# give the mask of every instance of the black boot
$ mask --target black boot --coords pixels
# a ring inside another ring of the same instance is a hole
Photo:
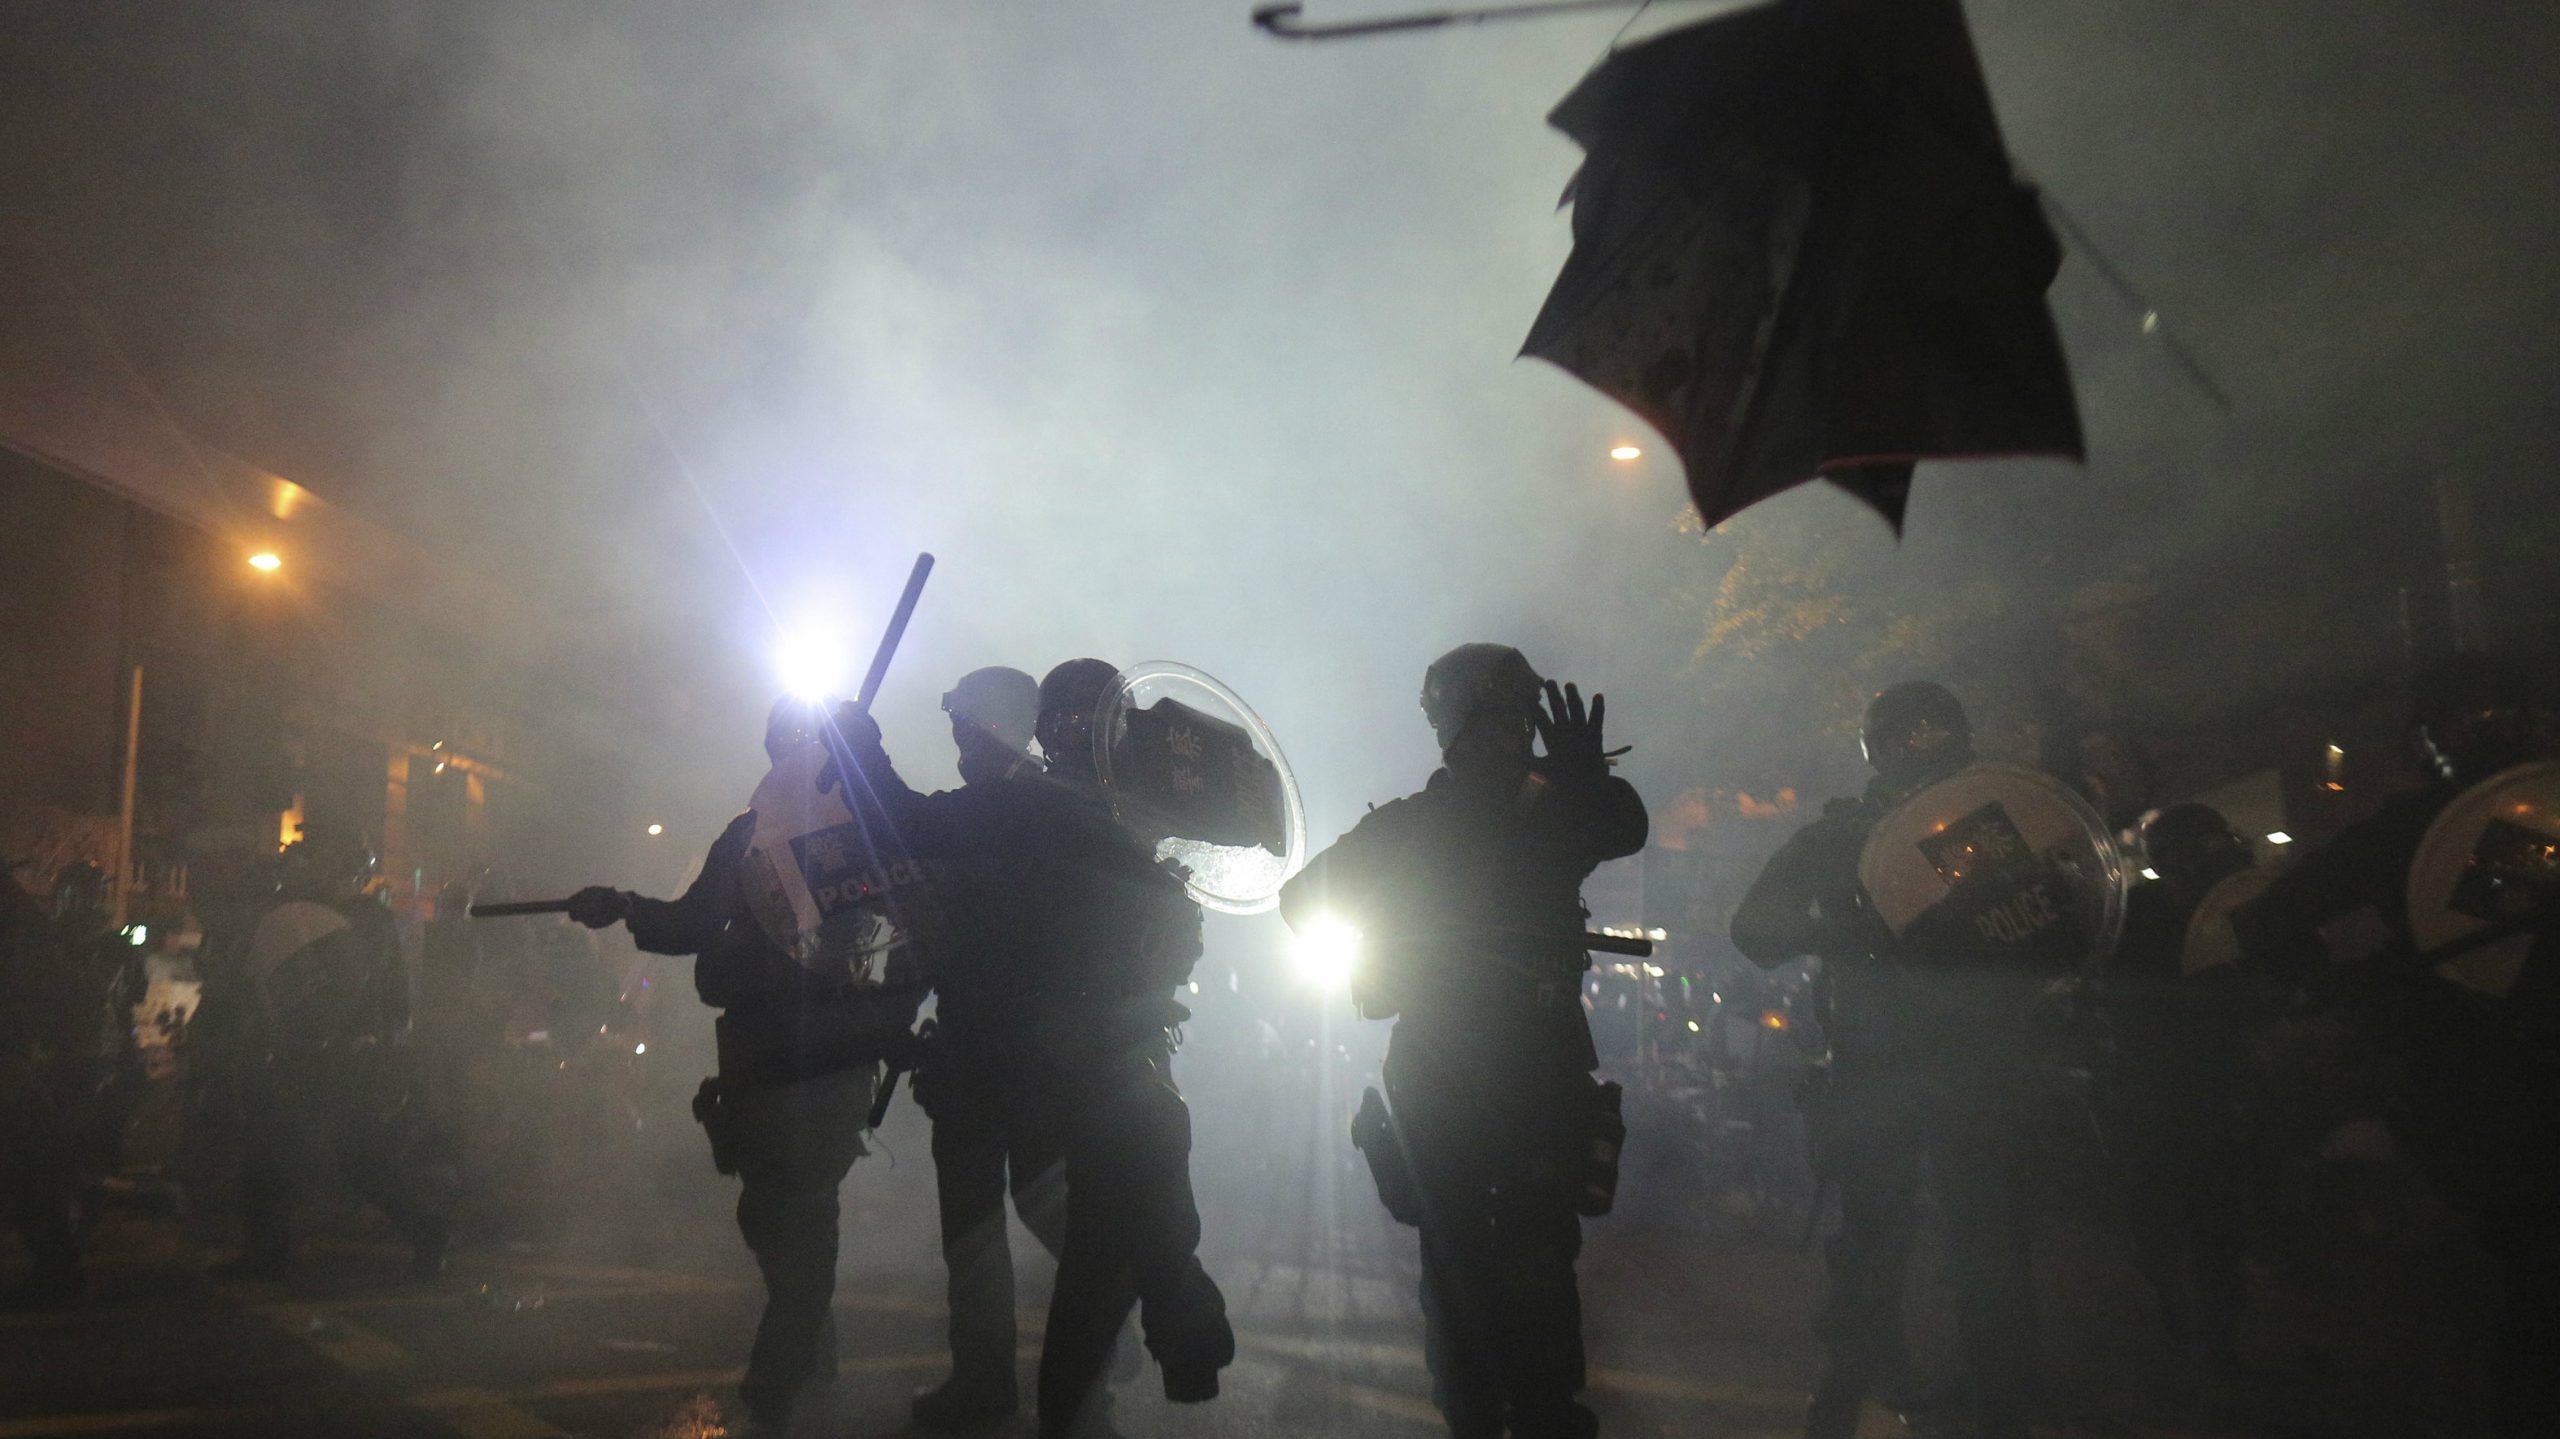
[[[1826,1370],[1817,1382],[1808,1404],[1803,1434],[1805,1439],[1853,1439],[1864,1403],[1866,1387],[1861,1378],[1835,1366]]]
[[[1018,1389],[1012,1376],[977,1378],[956,1374],[937,1387],[916,1392],[910,1411],[917,1427],[942,1433],[985,1429],[1015,1414],[1019,1407]]]

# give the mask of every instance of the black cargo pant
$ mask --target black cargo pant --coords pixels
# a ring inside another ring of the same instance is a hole
[[[274,1061],[252,1074],[247,1085],[241,1180],[245,1258],[281,1266],[292,1258],[295,1208],[312,1183],[333,1172],[352,1194],[386,1215],[407,1242],[420,1250],[441,1249],[447,1229],[450,1174],[428,1175],[418,1145],[417,1116],[401,1106],[390,1061],[380,1056],[335,1055]]]
[[[1907,1273],[1918,1235],[1918,1201],[1924,1178],[1937,1202],[1948,1269],[1956,1292],[1959,1348],[1984,1439],[2022,1439],[2036,1383],[2026,1175],[2027,1130],[2012,1064],[1984,1062],[1842,1076],[1836,1083],[1825,1164],[1840,1196],[1841,1221],[1826,1250],[1829,1291],[1816,1323],[1828,1357],[1808,1432],[1820,1439],[1854,1432],[1859,1401],[1900,1375],[1906,1352],[1903,1325]]]
[[[2127,1135],[2124,1191],[2137,1265],[2158,1296],[2164,1326],[2173,1341],[2225,1360],[2233,1354],[2246,1292],[2248,1154],[2225,1120],[2212,1113],[2144,1116],[2119,1127]]]
[[[32,1288],[35,1297],[61,1297],[79,1288],[81,1265],[73,1217],[77,1177],[72,1141],[59,1131],[66,1121],[39,1096],[0,1093],[0,1230],[16,1229],[33,1263]]]
[[[1012,1391],[1017,1340],[1015,1283],[1004,1212],[1008,1191],[1026,1228],[1055,1257],[1063,1252],[1067,1228],[1065,1157],[1069,1111],[1058,1077],[1038,1070],[1020,1053],[1026,1046],[945,1026],[915,1090],[930,1117],[949,1311],[949,1337],[955,1381]]]
[[[1067,1225],[1046,1331],[1037,1387],[1041,1434],[1070,1435],[1086,1415],[1134,1302],[1138,1306],[1147,1349],[1171,1377],[1212,1374],[1232,1361],[1235,1346],[1222,1295],[1196,1258],[1202,1228],[1189,1176],[1190,1114],[1160,1054],[1098,1063],[1077,1076],[1069,1092],[1072,1116],[1066,1153]]]
[[[861,1153],[877,1069],[866,1066],[797,1082],[727,1086],[723,1094],[726,1151],[734,1157],[742,1187],[736,1211],[741,1235],[757,1262],[768,1294],[739,1391],[751,1415],[761,1424],[781,1426],[806,1383],[836,1370],[832,1304],[839,1249],[839,1187]]]
[[[1586,1380],[1576,1264],[1581,1246],[1579,1127],[1588,1103],[1589,1075],[1559,1072],[1535,1083],[1493,1084],[1398,1063],[1392,1054],[1386,1076],[1400,1136],[1419,1196],[1425,1354],[1436,1404],[1457,1439],[1590,1439],[1597,1419],[1576,1399]]]

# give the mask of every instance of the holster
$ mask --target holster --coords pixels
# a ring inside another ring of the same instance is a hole
[[[1621,1085],[1613,1081],[1593,1085],[1583,1131],[1584,1141],[1576,1168],[1580,1181],[1576,1196],[1576,1212],[1586,1217],[1601,1217],[1611,1212],[1620,1172],[1620,1158],[1626,1133],[1622,1112],[1623,1091]]]
[[[739,1171],[735,1116],[727,1101],[726,1087],[720,1077],[714,1076],[702,1080],[692,1102],[692,1114],[707,1134],[715,1170],[722,1175],[736,1175]]]
[[[1351,1125],[1351,1140],[1366,1160],[1382,1203],[1394,1221],[1418,1228],[1424,1216],[1420,1190],[1396,1124],[1378,1088],[1365,1088],[1361,1103]]]

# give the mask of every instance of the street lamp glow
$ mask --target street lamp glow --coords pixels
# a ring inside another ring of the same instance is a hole
[[[282,564],[280,556],[272,551],[259,551],[246,558],[249,566],[263,573],[272,573],[279,570]]]
[[[1359,931],[1347,921],[1332,915],[1316,915],[1293,933],[1292,958],[1303,979],[1327,993],[1346,988],[1358,963],[1361,938]]]
[[[2276,831],[2267,833],[2266,839],[2269,844],[2281,846],[2292,843],[2292,837],[2284,831]]]
[[[662,835],[664,830],[663,824],[657,823],[651,823],[646,828],[647,835],[654,837]]]
[[[1642,457],[1643,451],[1639,446],[1629,443],[1622,443],[1611,448],[1608,453],[1611,459],[1622,463],[1634,461]]]

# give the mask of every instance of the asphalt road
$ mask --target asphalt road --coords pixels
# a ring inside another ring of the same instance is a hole
[[[553,1182],[542,1215],[471,1229],[442,1281],[412,1285],[378,1221],[348,1210],[316,1223],[301,1272],[284,1287],[215,1283],[203,1267],[224,1254],[221,1215],[108,1214],[91,1237],[93,1292],[65,1311],[0,1315],[0,1439],[116,1434],[706,1438],[737,1427],[734,1386],[761,1295],[727,1210],[735,1190],[710,1174],[696,1135],[680,1122]],[[1343,1087],[1311,1071],[1231,1062],[1194,1085],[1205,1261],[1228,1294],[1243,1350],[1218,1402],[1179,1410],[1160,1399],[1152,1369],[1121,1391],[1115,1422],[1129,1436],[1429,1435],[1440,1432],[1420,1358],[1413,1235],[1387,1222],[1339,1129]],[[2044,1359],[2057,1435],[2457,1436],[2471,1434],[2481,1274],[2474,1259],[2434,1241],[2376,1245],[2299,1271],[2263,1266],[2248,1345],[2266,1373],[2207,1381],[2167,1353],[2123,1249],[2103,1228],[2050,1221],[2039,1237]],[[1610,1435],[1790,1435],[1817,1358],[1809,1334],[1820,1264],[1800,1247],[1800,1215],[1705,1225],[1664,1222],[1663,1181],[1635,1171],[1620,1214],[1591,1225],[1583,1266],[1593,1403]],[[905,1433],[908,1395],[945,1373],[941,1285],[923,1121],[904,1101],[845,1189],[845,1251],[837,1303],[841,1379],[808,1434],[882,1436]],[[1915,1284],[1914,1346],[1925,1368],[1950,1366],[1945,1284],[1925,1265]],[[1026,1376],[1035,1352],[1050,1262],[1017,1230]],[[1872,1405],[1864,1435],[1910,1432]],[[18,1262],[0,1240],[0,1272]]]

